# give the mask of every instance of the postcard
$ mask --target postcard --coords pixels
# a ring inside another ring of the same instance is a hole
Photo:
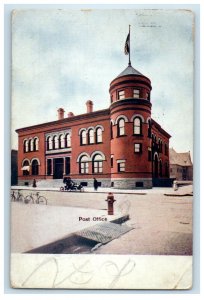
[[[193,142],[194,14],[191,10],[112,9],[69,9],[25,10],[17,9],[12,12],[12,94],[11,133],[12,139],[11,162],[11,255],[10,281],[12,288],[97,289],[109,290],[120,289],[169,289],[192,289],[193,191]]]

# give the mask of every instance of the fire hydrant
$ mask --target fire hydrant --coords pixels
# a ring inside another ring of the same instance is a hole
[[[114,215],[114,211],[113,204],[116,200],[115,201],[113,193],[109,192],[111,193],[108,193],[107,199],[105,201],[109,202],[108,203],[108,215]]]

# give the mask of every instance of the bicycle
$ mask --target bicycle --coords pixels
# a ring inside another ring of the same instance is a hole
[[[29,203],[38,204],[42,204],[47,205],[47,200],[44,196],[40,196],[38,191],[37,193],[36,191],[36,194],[32,194],[31,192],[31,194],[26,196],[24,201],[27,205]],[[36,198],[33,197],[35,196]]]
[[[20,202],[24,202],[24,197],[20,192],[20,190],[18,190],[17,193],[17,195],[15,195],[15,191],[14,190],[11,194],[11,201],[15,202],[16,201]]]

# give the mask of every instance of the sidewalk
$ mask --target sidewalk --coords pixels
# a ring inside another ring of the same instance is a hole
[[[135,194],[139,195],[154,194],[160,194],[170,196],[179,196],[192,195],[193,191],[193,186],[191,185],[186,185],[178,188],[177,192],[176,190],[175,192],[173,188],[166,187],[168,188],[162,187],[155,187],[151,189],[142,189],[128,190],[109,188],[98,188],[98,191],[94,191],[92,187],[85,187],[84,190],[85,193],[104,193],[106,194],[110,192],[114,194]],[[12,186],[11,189],[14,190],[27,190],[48,191],[56,191],[62,193],[81,193],[77,191],[69,192],[61,192],[59,188],[47,187],[40,187],[34,188],[31,186]]]

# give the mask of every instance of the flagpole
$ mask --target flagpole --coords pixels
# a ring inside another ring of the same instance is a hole
[[[129,64],[127,65],[131,66],[130,55],[130,26],[132,25],[129,25]]]

